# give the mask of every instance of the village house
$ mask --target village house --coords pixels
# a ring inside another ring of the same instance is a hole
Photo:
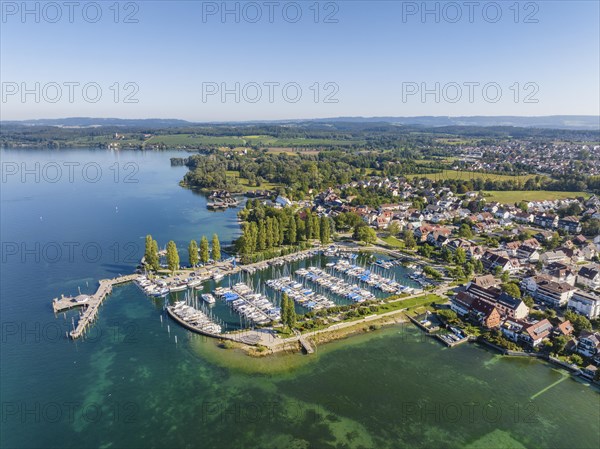
[[[600,352],[600,333],[598,332],[582,331],[578,339],[577,346],[577,352],[586,357],[592,357]]]
[[[566,217],[559,219],[557,224],[558,228],[570,234],[580,233],[582,228],[578,218],[573,216],[568,216],[570,217]]]
[[[501,325],[500,329],[503,335],[508,339],[516,343],[519,339],[519,337],[524,327],[528,325],[527,321],[507,319]]]
[[[535,323],[525,326],[520,336],[523,341],[532,347],[538,346],[541,342],[549,337],[553,329],[552,324],[546,319],[544,319]]]
[[[573,326],[569,320],[568,320],[561,323],[554,328],[553,334],[556,336],[570,336],[572,335],[574,331],[574,327]]]
[[[517,212],[512,215],[512,217],[515,222],[522,223],[533,223],[534,219],[534,215],[532,213],[524,212]]]
[[[525,245],[520,245],[516,251],[516,258],[523,263],[529,263],[534,264],[538,262],[540,257],[540,254],[538,250],[532,247]]]
[[[596,290],[600,290],[600,267],[596,265],[590,265],[581,267],[577,275],[577,284],[590,289]]]
[[[499,312],[495,306],[491,304],[484,301],[478,299],[474,299],[471,307],[470,314],[473,319],[483,326],[489,329],[495,328],[499,327],[501,320],[501,316]]]
[[[562,250],[556,250],[554,251],[548,251],[541,254],[539,259],[542,264],[545,265],[556,262],[568,263],[570,261],[570,257]]]
[[[558,223],[558,216],[549,214],[538,214],[534,216],[534,224],[543,228],[548,229],[552,229],[557,227]]]
[[[512,259],[512,260],[507,257],[506,253],[502,254],[495,253],[488,250],[483,255],[481,259],[485,269],[492,271],[496,269],[496,267],[500,267],[503,271],[507,271],[511,273],[518,271],[520,267],[519,263],[516,259]]]
[[[549,275],[552,281],[559,282],[564,282],[570,285],[575,286],[576,276],[575,271],[569,266],[563,263],[555,262],[557,263],[552,263],[542,268],[542,273]]]

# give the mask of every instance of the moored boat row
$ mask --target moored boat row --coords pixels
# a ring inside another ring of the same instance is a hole
[[[281,277],[283,278],[269,280],[265,283],[272,289],[285,293],[296,303],[311,310],[317,310],[329,308],[335,306],[336,304],[325,296],[316,294],[312,289],[306,288],[300,283],[289,277]]]
[[[307,269],[300,269],[296,271],[296,274],[310,281],[319,285],[335,294],[348,298],[356,302],[362,302],[375,299],[375,295],[367,290],[361,288],[357,285],[350,284],[343,280],[329,274],[324,270],[316,267],[310,267]]]
[[[184,301],[176,301],[173,306],[168,306],[167,309],[169,313],[173,315],[183,322],[186,326],[197,330],[203,333],[216,334],[220,334],[222,330],[221,326],[213,321],[203,312],[189,305]]]

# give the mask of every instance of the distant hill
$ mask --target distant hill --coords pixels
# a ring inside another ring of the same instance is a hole
[[[600,116],[568,116],[545,116],[533,117],[511,116],[461,116],[457,117],[441,116],[395,117],[343,117],[328,119],[317,119],[313,121],[336,123],[334,122],[382,122],[401,125],[421,125],[430,127],[453,126],[470,126],[493,127],[501,126],[528,127],[556,129],[580,129],[589,130],[600,129]]]
[[[79,128],[100,127],[129,127],[152,128],[164,128],[188,126],[193,123],[184,120],[172,119],[130,119],[108,118],[72,117],[68,118],[54,119],[41,119],[18,121],[4,121],[0,122],[4,125],[39,126],[75,127]]]
[[[312,123],[325,124],[354,123],[399,125],[404,126],[444,127],[458,126],[463,127],[511,127],[553,129],[588,130],[600,130],[600,117],[581,115],[575,116],[557,115],[553,116],[523,117],[519,116],[469,116],[459,117],[437,116],[402,117],[342,117],[294,120],[210,122],[193,122],[176,119],[130,119],[77,117],[58,119],[42,119],[18,121],[1,121],[1,125],[24,126],[49,126],[81,128],[90,127],[135,127],[148,129],[157,128],[172,128],[202,125],[279,124],[303,124]]]

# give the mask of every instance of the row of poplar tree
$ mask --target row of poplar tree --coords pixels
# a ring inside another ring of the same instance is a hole
[[[242,223],[242,235],[236,243],[238,251],[243,255],[247,255],[286,245],[296,245],[301,242],[311,240],[319,240],[323,245],[331,242],[332,229],[334,225],[330,219],[326,217],[319,218],[316,214],[305,213],[303,219],[299,213],[286,218],[288,222],[281,216],[269,216]]]
[[[189,265],[193,267],[197,266],[200,262],[206,263],[210,260],[219,261],[221,258],[221,248],[219,239],[217,234],[213,234],[211,247],[209,249],[209,243],[207,238],[202,235],[199,248],[196,240],[191,240],[188,247],[189,261]],[[144,261],[146,266],[154,271],[158,271],[160,268],[158,244],[156,240],[153,239],[151,235],[146,235]],[[168,269],[173,272],[180,268],[180,258],[176,243],[172,240],[168,242],[166,249],[166,260]]]
[[[285,293],[282,295],[281,306],[281,320],[283,324],[291,329],[295,326],[296,322],[296,313],[294,303],[292,299]]]

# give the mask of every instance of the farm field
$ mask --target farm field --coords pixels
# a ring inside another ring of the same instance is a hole
[[[487,201],[495,201],[508,204],[523,201],[535,201],[552,200],[580,197],[582,196],[586,198],[590,197],[589,193],[581,192],[547,191],[541,190],[539,191],[484,191]]]
[[[451,179],[460,180],[465,180],[480,179],[496,181],[503,181],[507,180],[524,182],[531,178],[533,178],[537,175],[527,175],[517,176],[488,173],[456,170],[445,170],[439,173],[421,174],[409,174],[408,177],[423,177],[428,179],[439,180]]]
[[[232,145],[241,146],[245,145],[246,141],[240,137],[228,136],[210,136],[191,134],[173,134],[169,135],[162,135],[154,136],[147,140],[145,143],[150,145],[163,143],[161,144],[176,146],[216,145]]]

